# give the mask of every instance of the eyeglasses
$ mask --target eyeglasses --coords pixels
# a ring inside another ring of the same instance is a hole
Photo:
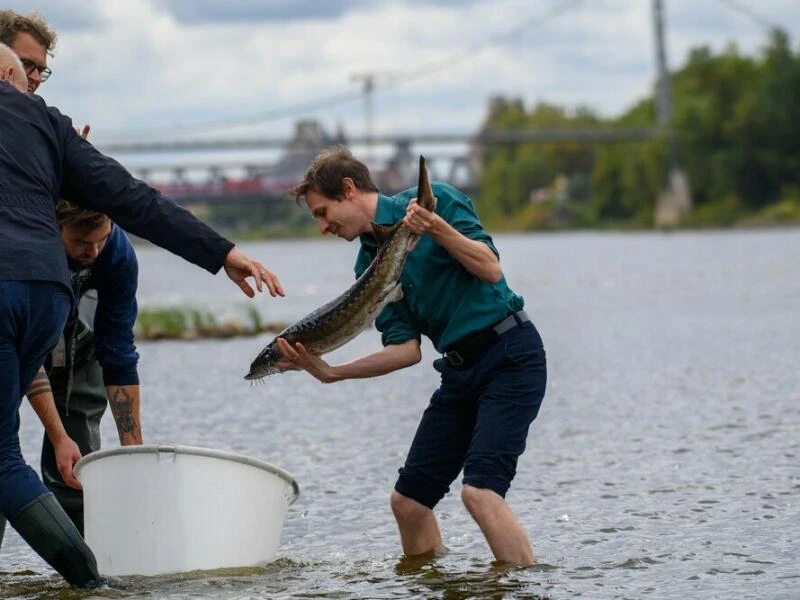
[[[25,71],[26,75],[30,76],[35,69],[39,74],[42,82],[46,81],[52,73],[51,69],[46,66],[41,66],[29,59],[25,58],[20,58],[22,64]]]

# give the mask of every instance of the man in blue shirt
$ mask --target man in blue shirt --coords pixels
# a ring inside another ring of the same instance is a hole
[[[116,424],[121,445],[143,444],[139,414],[140,390],[137,366],[139,356],[134,346],[134,327],[137,315],[138,262],[133,247],[124,231],[102,213],[82,208],[62,199],[56,206],[56,213],[69,264],[74,293],[81,307],[73,310],[56,347],[46,361],[28,392],[29,400],[46,394],[54,401],[67,434],[79,446],[80,456],[100,449],[100,422],[108,403]],[[41,473],[45,484],[53,493],[79,530],[83,533],[83,497],[80,489],[75,489],[71,474],[72,456],[56,456],[54,445],[45,433],[41,456]],[[59,466],[66,471],[64,475],[59,472]]]
[[[423,555],[445,549],[433,509],[463,468],[462,501],[480,527],[497,561],[528,566],[535,560],[528,537],[504,499],[526,443],[529,426],[536,417],[545,392],[546,362],[541,337],[523,309],[524,300],[507,286],[492,239],[483,228],[470,198],[444,182],[431,185],[437,201],[434,213],[417,204],[415,187],[390,198],[379,193],[366,166],[341,147],[321,153],[310,165],[304,180],[290,191],[295,198],[304,199],[321,232],[361,242],[354,273],[360,277],[375,257],[378,246],[372,225],[392,225],[400,221],[421,237],[409,255],[401,280],[403,299],[386,306],[375,321],[382,336],[383,349],[335,367],[306,351],[302,344],[291,345],[282,338],[277,342],[286,359],[281,367],[302,368],[324,383],[379,376],[414,365],[421,360],[420,339],[425,334],[443,356],[434,361],[433,366],[441,375],[441,382],[425,410],[390,500],[406,556]]]
[[[223,269],[248,297],[256,295],[247,278],[253,276],[259,292],[265,283],[272,296],[284,294],[276,277],[258,262],[245,256],[230,242],[150,186],[132,176],[118,162],[102,154],[76,132],[70,119],[28,92],[23,65],[10,48],[0,42],[0,246],[4,251],[0,264],[0,390],[0,512],[35,551],[72,585],[95,586],[100,580],[94,556],[65,512],[22,456],[19,441],[19,409],[22,398],[62,332],[74,298],[65,252],[54,211],[57,199],[65,197],[83,207],[108,214],[117,224],[213,273]],[[47,428],[64,428],[51,402],[34,407]]]

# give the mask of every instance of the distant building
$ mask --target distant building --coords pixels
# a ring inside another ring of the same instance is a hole
[[[295,184],[302,180],[309,165],[318,153],[337,144],[346,144],[347,141],[342,126],[338,128],[336,135],[332,136],[328,135],[320,123],[314,119],[305,119],[295,122],[294,134],[285,147],[283,154],[276,163],[264,167],[253,175],[260,178],[265,189],[275,194],[284,194]]]

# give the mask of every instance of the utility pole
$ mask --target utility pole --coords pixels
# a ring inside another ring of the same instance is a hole
[[[657,83],[657,92],[656,103],[658,123],[663,127],[668,127],[672,114],[672,88],[670,74],[667,64],[664,33],[663,5],[662,0],[652,0],[656,49]]]
[[[658,124],[666,138],[668,146],[667,173],[667,187],[660,195],[656,202],[655,223],[656,227],[674,227],[691,209],[691,200],[688,179],[678,163],[677,141],[672,124],[673,108],[673,94],[672,83],[666,55],[664,13],[662,0],[652,0],[653,21],[656,50],[656,69],[657,75],[656,98],[656,112]]]
[[[365,72],[351,75],[351,81],[363,81],[364,107],[364,135],[367,147],[365,153],[365,162],[370,163],[372,158],[373,138],[373,94],[375,87],[375,82],[376,74],[372,72]]]

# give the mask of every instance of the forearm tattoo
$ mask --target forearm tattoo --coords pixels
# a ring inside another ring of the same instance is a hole
[[[116,422],[118,430],[121,434],[134,432],[136,428],[136,423],[133,414],[133,401],[129,393],[122,387],[118,387],[114,392],[110,400],[110,406]]]
[[[39,371],[36,376],[27,393],[28,399],[30,400],[45,394],[52,394],[52,391],[48,376],[44,371]]]

